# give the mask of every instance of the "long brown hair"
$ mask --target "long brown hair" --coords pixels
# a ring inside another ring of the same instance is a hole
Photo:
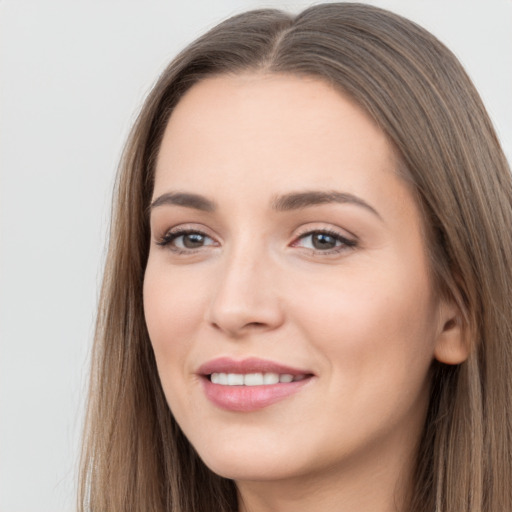
[[[216,74],[256,71],[320,77],[353,99],[376,121],[396,148],[403,164],[399,172],[412,185],[428,231],[431,268],[439,292],[457,303],[471,352],[468,360],[457,367],[433,363],[430,407],[418,454],[412,497],[407,509],[417,512],[483,512],[512,511],[512,184],[509,169],[488,116],[476,90],[453,54],[427,31],[409,21],[381,9],[361,4],[344,3],[316,5],[295,16],[274,10],[257,10],[226,20],[190,45],[168,66],[147,98],[127,143],[117,179],[109,246],[97,322],[80,481],[80,510],[119,512],[135,511],[232,512],[238,510],[235,485],[207,469],[175,423],[162,391],[143,315],[142,287],[149,246],[148,207],[152,192],[155,160],[167,121],[180,97],[198,81]]]

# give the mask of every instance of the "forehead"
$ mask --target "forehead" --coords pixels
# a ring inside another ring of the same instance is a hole
[[[394,186],[402,182],[396,177],[397,158],[386,136],[363,110],[348,98],[320,79],[276,74],[244,74],[218,76],[206,79],[193,86],[178,103],[166,127],[157,162],[155,182],[155,195],[174,189],[190,189],[208,196],[213,191],[229,195],[229,189],[247,188],[251,196],[268,193],[280,194],[295,189],[328,188],[356,194],[364,192],[369,201],[376,190],[385,184]]]
[[[305,153],[308,148],[326,150],[330,144],[357,142],[357,149],[375,150],[377,145],[389,153],[391,148],[385,135],[362,109],[346,96],[319,78],[280,74],[243,74],[239,75],[224,75],[208,78],[194,85],[177,104],[170,118],[166,131],[167,138],[172,137],[177,143],[192,135],[201,136],[203,144],[215,139],[223,133],[230,134],[230,142],[245,141],[253,137],[254,145],[258,145],[260,152],[267,147],[274,149],[277,145],[284,149],[292,149],[297,153]],[[309,141],[308,147],[302,147],[297,144],[305,139]],[[362,131],[366,137],[361,137]]]

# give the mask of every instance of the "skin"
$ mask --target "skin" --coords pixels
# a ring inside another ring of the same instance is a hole
[[[434,358],[454,365],[466,357],[454,307],[435,296],[429,274],[420,213],[406,184],[396,175],[397,158],[385,135],[359,107],[321,80],[284,75],[246,74],[209,78],[192,87],[176,107],[166,129],[157,162],[153,200],[175,191],[199,194],[216,203],[215,211],[204,211],[190,205],[159,204],[151,209],[152,238],[144,285],[145,315],[164,392],[175,418],[205,463],[215,472],[236,481],[243,511],[398,511],[410,486],[409,478],[428,403],[430,366]],[[315,376],[294,395],[255,412],[234,412],[221,409],[206,398],[197,368],[215,357],[257,357],[308,370]],[[348,193],[368,204],[329,202],[280,212],[271,206],[276,196],[311,190]],[[195,250],[183,245],[191,240],[182,236],[162,247],[159,242],[176,227],[206,234]],[[333,231],[335,247],[328,250],[314,245],[310,232]],[[348,239],[353,246],[343,244],[337,237]]]

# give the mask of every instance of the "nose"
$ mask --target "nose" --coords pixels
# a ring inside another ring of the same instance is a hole
[[[213,295],[207,315],[210,325],[232,338],[240,338],[251,333],[271,331],[283,324],[284,320],[283,302],[280,298],[278,285],[275,278],[276,270],[270,259],[249,249],[233,254],[222,263],[222,269],[219,273],[216,280],[217,285]]]

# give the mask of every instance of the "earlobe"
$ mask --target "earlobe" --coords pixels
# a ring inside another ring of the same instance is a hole
[[[455,307],[444,308],[445,309],[442,321],[441,331],[437,338],[434,353],[435,359],[444,364],[455,365],[462,363],[469,357],[469,343],[461,319],[460,314]]]

